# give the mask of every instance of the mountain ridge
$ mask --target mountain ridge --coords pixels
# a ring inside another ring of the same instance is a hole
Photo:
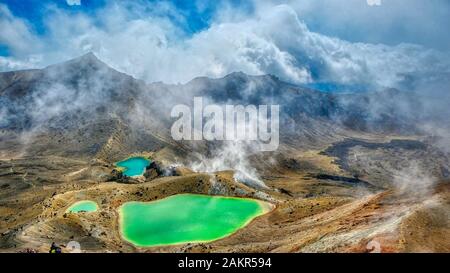
[[[294,145],[316,145],[360,133],[374,133],[389,134],[403,132],[416,135],[415,120],[413,116],[400,115],[391,98],[391,94],[384,96],[368,94],[333,94],[319,91],[284,82],[273,75],[250,76],[242,72],[234,72],[220,78],[197,77],[185,84],[169,85],[162,83],[147,84],[112,68],[90,52],[77,58],[41,69],[25,72],[8,72],[0,73],[0,105],[1,113],[5,113],[0,121],[0,128],[17,134],[40,131],[45,133],[52,130],[62,129],[76,139],[89,136],[76,133],[80,126],[89,126],[97,121],[107,126],[101,131],[106,133],[108,124],[116,124],[112,121],[117,118],[136,140],[129,140],[133,147],[137,147],[136,141],[146,135],[151,139],[162,139],[170,144],[170,127],[173,120],[170,116],[170,109],[177,104],[192,105],[194,96],[201,96],[210,101],[219,104],[239,104],[244,105],[277,104],[281,105],[281,143],[297,143]],[[397,90],[388,91],[399,95],[406,105],[414,105],[415,100]],[[94,133],[101,139],[100,143],[105,143],[110,136]],[[383,106],[373,114],[372,102]],[[86,132],[95,132],[94,128],[86,129]],[[85,146],[84,151],[93,149]],[[302,141],[290,141],[297,138]]]

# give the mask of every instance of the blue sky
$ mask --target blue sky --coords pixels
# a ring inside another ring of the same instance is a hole
[[[166,1],[146,0],[124,1],[89,0],[0,0],[0,71],[37,67],[41,67],[75,57],[90,51],[115,68],[147,81],[185,82],[196,76],[220,77],[235,71],[242,71],[251,74],[273,74],[287,81],[314,86],[332,86],[401,87],[406,80],[428,79],[435,78],[437,73],[447,73],[449,69],[450,36],[447,29],[450,24],[450,0],[380,0],[380,5],[368,5],[367,0],[343,0],[251,1],[224,0],[216,1]]]
[[[50,0],[25,0],[21,1],[13,0],[3,0],[5,1],[0,1],[6,4],[12,13],[17,16],[25,19],[31,24],[33,28],[37,33],[42,34],[46,31],[43,21],[50,6],[55,6],[61,9],[71,12],[80,12],[89,13],[95,10],[104,6],[105,2],[102,0],[83,0],[81,5],[68,5],[65,0],[54,1]]]
[[[100,0],[80,0],[80,5],[74,4],[70,5],[66,0],[25,0],[21,1],[13,0],[2,0],[0,3],[6,4],[12,13],[17,16],[26,19],[33,27],[36,32],[40,34],[44,34],[46,30],[44,22],[45,17],[49,11],[50,7],[54,6],[67,12],[74,13],[85,13],[94,16],[96,10],[103,8],[114,1]],[[195,32],[207,27],[216,10],[220,5],[221,1],[205,1],[175,0],[167,1],[150,0],[144,1],[150,4],[158,2],[166,2],[171,4],[181,14],[187,18],[187,25],[183,26],[187,32]],[[235,0],[227,2],[240,9],[251,11],[252,3],[249,1],[242,1]]]

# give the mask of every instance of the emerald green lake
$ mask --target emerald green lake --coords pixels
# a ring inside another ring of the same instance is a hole
[[[190,194],[181,194],[150,202],[128,202],[122,205],[119,210],[120,218],[120,230],[123,238],[136,246],[145,247],[178,244],[192,242],[204,242],[213,241],[228,236],[249,223],[256,217],[266,213],[272,209],[272,205],[262,201],[250,199]]]
[[[92,212],[97,211],[98,207],[97,203],[93,201],[85,200],[84,201],[80,201],[75,203],[68,208],[67,211],[68,212],[76,213],[81,212]]]
[[[151,163],[151,161],[145,158],[141,157],[133,157],[122,161],[118,162],[117,161],[116,166],[125,168],[124,169],[123,174],[130,177],[135,176],[143,175],[147,166]]]

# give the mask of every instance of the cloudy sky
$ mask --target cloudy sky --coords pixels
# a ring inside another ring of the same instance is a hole
[[[148,82],[161,81],[169,83],[184,83],[198,76],[220,77],[232,72],[239,71],[254,75],[273,74],[286,81],[325,88],[351,88],[370,89],[388,87],[407,89],[420,84],[450,79],[450,36],[447,29],[450,24],[450,0],[365,0],[227,1],[223,0],[215,1],[156,1],[146,0],[124,1],[84,0],[0,0],[0,71],[42,67],[73,58],[91,51],[112,67]]]

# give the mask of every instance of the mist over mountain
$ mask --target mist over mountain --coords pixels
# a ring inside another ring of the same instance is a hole
[[[204,104],[261,105],[280,105],[280,149],[273,154],[285,153],[286,149],[302,149],[319,148],[340,140],[371,134],[381,136],[420,136],[431,141],[432,145],[439,146],[442,151],[447,151],[448,136],[447,107],[438,108],[443,101],[432,103],[426,94],[390,89],[361,93],[337,93],[323,92],[284,82],[273,75],[251,76],[241,72],[232,73],[222,78],[213,79],[199,76],[185,84],[146,83],[111,68],[91,53],[78,58],[41,69],[0,73],[0,101],[2,149],[2,155],[60,155],[74,157],[117,159],[133,151],[138,152],[144,149],[156,151],[164,147],[183,150],[181,158],[190,158],[194,165],[209,169],[206,163],[218,153],[220,163],[214,168],[233,169],[242,164],[253,173],[257,173],[249,162],[249,156],[255,153],[255,147],[244,143],[230,145],[222,141],[173,141],[169,131],[175,119],[170,117],[171,109],[179,103],[193,107],[193,97],[203,97]]]
[[[1,117],[0,124],[3,130],[12,130],[23,132],[39,128],[66,127],[79,127],[78,121],[93,122],[99,119],[118,118],[127,123],[140,127],[138,119],[152,127],[146,120],[157,120],[159,125],[170,127],[170,109],[177,104],[183,103],[191,105],[195,96],[202,96],[217,104],[239,104],[243,105],[278,104],[281,108],[282,131],[290,135],[302,135],[307,138],[308,132],[321,123],[325,135],[332,133],[333,128],[369,132],[408,134],[425,133],[426,126],[434,126],[446,130],[445,118],[449,111],[444,107],[439,108],[439,99],[445,103],[446,96],[440,98],[435,96],[446,92],[435,90],[434,97],[425,93],[402,91],[394,89],[378,90],[372,92],[343,94],[326,93],[284,82],[272,75],[251,76],[241,72],[232,73],[223,78],[213,79],[202,77],[194,79],[185,84],[169,85],[162,83],[147,84],[130,76],[116,71],[101,61],[91,53],[76,59],[37,70],[6,72],[0,74],[0,91]],[[430,104],[432,97],[437,101]]]

